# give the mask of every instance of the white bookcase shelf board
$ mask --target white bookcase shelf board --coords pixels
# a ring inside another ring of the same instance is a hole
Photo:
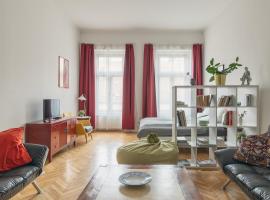
[[[237,132],[240,128],[248,135],[259,133],[260,129],[259,124],[258,110],[259,94],[257,85],[246,86],[236,85],[221,86],[206,85],[202,86],[174,86],[172,89],[172,139],[178,144],[179,148],[191,148],[191,157],[188,162],[191,167],[216,167],[214,152],[217,148],[236,147],[237,145]],[[205,160],[201,161],[197,159],[197,148],[209,148],[209,160]],[[181,136],[181,134],[184,129],[190,129],[190,137]],[[200,129],[206,129],[208,134],[200,137]],[[218,132],[220,128],[226,129],[226,134],[220,135]],[[241,120],[239,115],[245,112],[245,116]],[[177,129],[180,134],[177,136]]]

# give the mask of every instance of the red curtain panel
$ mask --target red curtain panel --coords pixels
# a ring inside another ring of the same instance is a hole
[[[196,85],[201,85],[203,84],[203,80],[202,57],[202,44],[194,44],[193,47],[193,62],[192,71],[192,75],[195,80]]]
[[[132,44],[126,44],[125,49],[125,60],[124,65],[123,86],[123,97],[122,118],[122,129],[128,130],[133,129],[134,129],[134,110],[135,102],[134,104],[135,98],[135,66],[134,53],[134,49]]]
[[[154,58],[153,45],[151,44],[145,44],[144,47],[144,54],[143,73],[143,85],[142,104],[142,116],[143,118],[148,117],[155,117],[157,116],[156,97],[155,78],[154,62]]]
[[[79,81],[79,96],[83,94],[86,98],[86,115],[91,116],[91,122],[93,127],[95,127],[95,70],[94,45],[92,44],[81,44],[80,60]],[[82,101],[79,104],[79,110],[83,110],[84,106]]]
[[[193,50],[192,55],[193,53],[192,71],[192,75],[195,80],[196,85],[203,85],[203,75],[202,52],[202,44],[194,44],[193,46]],[[202,95],[203,93],[203,91],[199,89],[197,91],[197,95]],[[198,108],[198,112],[202,112],[202,109],[200,108]]]

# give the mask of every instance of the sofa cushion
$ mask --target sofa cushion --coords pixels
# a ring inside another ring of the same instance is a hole
[[[246,139],[244,139],[239,148],[234,155],[234,158],[239,161],[253,165],[268,167],[270,167],[270,133],[264,133],[266,134],[248,136]]]
[[[251,192],[258,197],[261,197],[261,199],[265,199],[270,200],[270,186],[265,186],[261,187],[258,187],[254,188]]]
[[[3,199],[1,198],[14,190],[17,191],[24,187],[23,186],[24,179],[22,177],[18,176],[11,176],[7,177],[5,176],[0,176],[0,199]]]
[[[237,175],[237,179],[248,188],[250,189],[248,190],[251,190],[257,187],[268,186],[269,186],[270,182],[269,180],[265,179],[262,175],[254,173],[252,174],[239,174]]]
[[[0,133],[0,172],[7,171],[14,168],[24,165],[31,162],[33,160],[32,159],[28,153],[22,142],[23,132],[23,128],[13,128],[15,129],[11,129],[1,132]]]
[[[39,176],[41,170],[39,168],[31,165],[27,165],[25,166],[13,169],[7,172],[1,173],[0,172],[0,177],[7,177],[18,176],[23,178],[25,183],[31,182],[33,180],[38,176]]]
[[[229,164],[231,165],[227,165],[224,167],[224,171],[229,172],[236,176],[237,175],[239,174],[254,173],[255,171],[253,167],[249,165],[243,164]]]

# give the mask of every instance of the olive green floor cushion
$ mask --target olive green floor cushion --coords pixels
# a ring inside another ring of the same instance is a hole
[[[165,140],[161,140],[157,143],[152,144],[148,143],[146,139],[140,139],[142,140],[135,141],[123,146],[119,147],[117,151],[117,160],[119,164],[143,164],[141,165],[150,164],[177,164],[178,160],[178,148],[174,142],[169,141]]]

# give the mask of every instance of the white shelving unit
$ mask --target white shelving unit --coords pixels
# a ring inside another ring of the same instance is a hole
[[[237,130],[242,127],[247,135],[258,134],[260,130],[259,126],[258,107],[259,97],[258,86],[254,85],[248,86],[231,85],[225,86],[220,86],[206,85],[204,86],[174,86],[172,89],[172,137],[175,142],[179,142],[180,137],[177,137],[177,129],[182,139],[181,132],[185,129],[190,129],[190,137],[185,137],[187,141],[185,145],[178,143],[180,148],[190,148],[191,152],[191,156],[189,162],[191,167],[201,167],[200,162],[197,158],[197,148],[209,148],[209,159],[213,164],[213,168],[215,165],[214,151],[218,148],[234,147],[237,146]],[[203,95],[212,95],[213,97],[210,105],[204,106],[198,105],[197,100],[197,91],[200,89]],[[209,122],[207,126],[201,126],[199,125],[198,110],[199,108],[205,111],[202,113],[207,113]],[[232,123],[229,125],[223,125],[221,118],[221,114],[228,111],[232,111]],[[183,110],[186,116],[187,126],[179,126],[177,115],[177,110]],[[228,106],[218,106],[218,102],[222,96],[232,96],[232,103]],[[226,128],[227,132],[227,135],[222,137],[218,136],[218,128]],[[203,128],[208,130],[208,136],[201,137],[198,133],[198,130]],[[239,114],[246,111],[246,115],[243,119],[242,124],[239,124]],[[251,101],[247,106],[246,101],[247,95],[251,96]],[[178,106],[180,101],[186,104],[183,106]],[[208,142],[202,144],[197,141],[203,140]]]

